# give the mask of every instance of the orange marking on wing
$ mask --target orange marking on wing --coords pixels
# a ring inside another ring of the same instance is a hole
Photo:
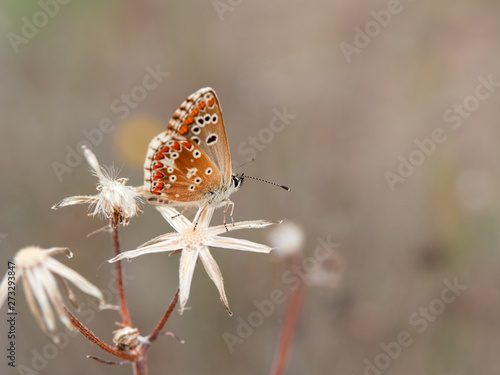
[[[181,145],[187,149],[187,150],[191,150],[193,146],[191,143],[187,142],[181,142]]]
[[[163,178],[164,176],[164,174],[160,172],[156,171],[154,175],[153,180],[157,180]]]
[[[198,108],[201,109],[203,109],[205,106],[206,105],[204,101],[202,101],[198,104]]]
[[[162,168],[164,166],[161,162],[157,162],[153,165],[153,169],[155,169]]]
[[[156,161],[163,159],[164,157],[164,156],[161,151],[156,155],[155,160],[158,160]]]
[[[159,195],[160,195],[160,191],[163,189],[164,185],[164,183],[163,182],[159,182],[156,187],[153,191],[154,194]]]
[[[215,101],[214,97],[212,97],[207,101],[209,102],[207,102],[210,107],[211,107],[213,106]]]
[[[172,149],[178,151],[180,150],[180,146],[178,142],[174,142],[172,146],[171,144]]]
[[[183,124],[179,130],[179,132],[178,130],[179,134],[184,135],[186,132],[187,134],[188,128],[189,127],[185,124]]]
[[[169,147],[167,146],[163,148],[160,152],[161,153],[167,153],[169,151]]]
[[[195,117],[199,112],[200,111],[196,108],[194,108],[191,113],[190,112],[191,117]]]

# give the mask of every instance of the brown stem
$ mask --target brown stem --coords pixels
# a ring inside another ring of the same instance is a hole
[[[157,337],[173,311],[178,301],[180,288],[177,288],[176,292],[173,298],[170,303],[170,304],[164,315],[157,325],[153,332],[148,336],[148,341],[151,342],[155,341]]]
[[[282,325],[278,346],[275,355],[271,375],[282,375],[285,371],[293,338],[298,320],[305,295],[306,287],[305,281],[303,278],[305,274],[299,257],[295,256],[290,259],[295,268],[300,270],[299,279],[300,277],[300,282],[297,287],[292,293],[291,298],[288,304],[284,319]]]
[[[115,268],[117,283],[118,295],[119,293],[120,311],[121,315],[123,324],[130,327],[132,326],[129,310],[127,305],[124,292],[123,283],[121,261],[117,261],[115,264]],[[112,233],[114,248],[114,255],[117,256],[121,253],[120,249],[120,245],[118,233],[118,228],[112,217],[110,220],[110,225],[112,229]]]
[[[90,341],[98,346],[105,351],[115,356],[125,360],[131,361],[135,361],[139,358],[138,355],[128,354],[117,350],[104,342],[100,339],[91,331],[85,326],[64,306],[66,312],[72,323],[80,332],[83,335]]]
[[[94,356],[88,355],[87,354],[87,358],[95,360],[97,362],[110,365],[121,365],[130,363],[130,361],[125,361],[127,360],[121,361],[110,361],[99,358]]]
[[[144,357],[140,360],[136,361],[133,363],[133,367],[134,375],[147,375],[148,373],[148,369],[146,360]]]

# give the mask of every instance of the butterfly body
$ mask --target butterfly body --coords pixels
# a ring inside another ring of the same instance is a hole
[[[150,142],[144,166],[145,175],[144,184],[141,190],[151,204],[179,206],[220,206],[229,201],[228,197],[241,186],[243,175],[232,174],[229,148],[225,131],[220,104],[214,90],[210,88],[203,88],[189,96],[174,113],[166,131],[159,134]]]

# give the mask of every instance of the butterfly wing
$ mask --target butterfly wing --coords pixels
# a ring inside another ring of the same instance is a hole
[[[225,130],[220,104],[215,92],[212,88],[202,88],[188,97],[176,111],[169,122],[168,129],[175,133],[184,137],[190,142],[199,147],[203,153],[205,153],[219,171],[222,178],[222,183],[221,187],[227,188],[231,183],[231,164],[230,153]]]
[[[220,188],[222,180],[219,170],[204,152],[197,145],[171,130],[161,133],[152,140],[149,147],[144,167],[145,171],[145,183],[143,191],[151,203],[178,205],[183,204],[195,204],[200,205],[207,201],[213,193]]]

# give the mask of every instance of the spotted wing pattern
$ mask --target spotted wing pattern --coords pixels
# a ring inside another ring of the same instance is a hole
[[[210,88],[203,88],[188,97],[176,111],[169,122],[168,129],[173,131],[178,134],[183,136],[198,146],[204,152],[220,171],[225,183],[229,183],[231,176],[231,161],[229,147],[225,131],[221,107],[218,99],[214,90]]]
[[[214,91],[209,88],[199,90],[187,98],[176,111],[169,123],[167,131],[161,133],[152,140],[149,146],[144,167],[145,173],[145,184],[143,188],[151,203],[177,205],[181,204],[188,205],[192,204],[201,205],[220,192],[228,189],[231,184],[231,165],[229,152],[220,105]]]

